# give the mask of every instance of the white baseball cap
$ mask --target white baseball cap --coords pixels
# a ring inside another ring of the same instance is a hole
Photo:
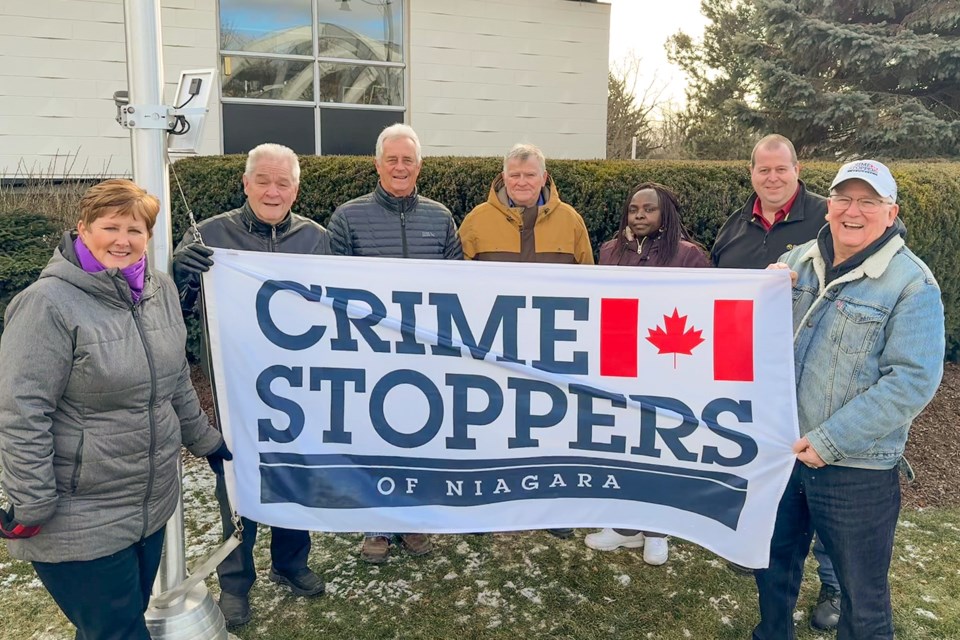
[[[859,179],[868,183],[880,196],[888,198],[896,202],[897,196],[897,186],[896,182],[887,166],[875,160],[866,159],[849,162],[840,168],[830,187],[832,189],[844,182],[851,179]]]

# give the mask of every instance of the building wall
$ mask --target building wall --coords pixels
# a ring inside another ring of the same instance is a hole
[[[114,91],[127,89],[123,0],[0,0],[0,177],[51,175],[91,176],[131,174],[129,133],[115,122]],[[216,0],[164,0],[161,15],[164,42],[165,100],[171,102],[181,70],[217,67]],[[212,104],[203,133],[201,151],[206,154],[220,153],[219,108]]]
[[[407,120],[419,131],[427,155],[502,155],[514,142],[525,141],[539,144],[550,158],[596,158],[605,156],[607,54],[609,33],[609,5],[553,0],[407,0],[408,84]],[[129,134],[115,122],[114,91],[127,88],[122,0],[0,0],[0,178],[30,175],[82,176],[127,175],[131,173]],[[163,54],[166,103],[171,103],[181,70],[218,66],[217,0],[162,0]],[[219,154],[222,149],[219,105],[211,103],[200,150],[204,154]]]
[[[546,0],[412,0],[409,21],[409,55],[410,99],[407,119],[418,131],[426,155],[502,155],[516,142],[532,142],[541,147],[549,158],[605,158],[607,77],[610,9],[609,4]]]

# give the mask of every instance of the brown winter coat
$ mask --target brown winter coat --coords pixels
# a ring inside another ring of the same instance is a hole
[[[508,206],[503,177],[498,175],[491,186],[487,201],[474,208],[465,218],[459,230],[465,259],[500,261],[575,264],[594,264],[589,236],[582,217],[574,208],[561,201],[552,177],[544,191],[545,205],[525,208]],[[532,233],[525,220],[533,222]]]

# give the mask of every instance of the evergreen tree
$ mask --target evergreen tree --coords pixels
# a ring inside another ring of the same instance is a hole
[[[701,129],[715,138],[751,139],[770,131],[791,137],[801,154],[833,157],[872,156],[903,158],[960,155],[960,2],[949,0],[703,0],[703,12],[712,21],[700,44],[680,33],[672,39],[672,57],[691,77],[689,118],[691,135]],[[691,143],[702,148],[702,155],[718,157],[693,137]]]
[[[702,0],[701,12],[711,22],[706,28],[702,42],[696,42],[688,35],[681,32],[672,37],[667,44],[669,59],[683,69],[688,76],[687,109],[681,116],[688,151],[693,158],[720,159],[743,159],[758,138],[745,123],[738,119],[732,105],[748,101],[751,88],[755,83],[753,61],[743,56],[741,49],[760,39],[762,30],[757,27],[755,8],[752,3],[733,0]]]

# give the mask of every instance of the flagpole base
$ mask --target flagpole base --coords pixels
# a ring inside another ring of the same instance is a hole
[[[202,581],[173,605],[166,608],[149,607],[145,613],[146,624],[152,640],[236,640],[236,636],[227,632],[223,615]]]

